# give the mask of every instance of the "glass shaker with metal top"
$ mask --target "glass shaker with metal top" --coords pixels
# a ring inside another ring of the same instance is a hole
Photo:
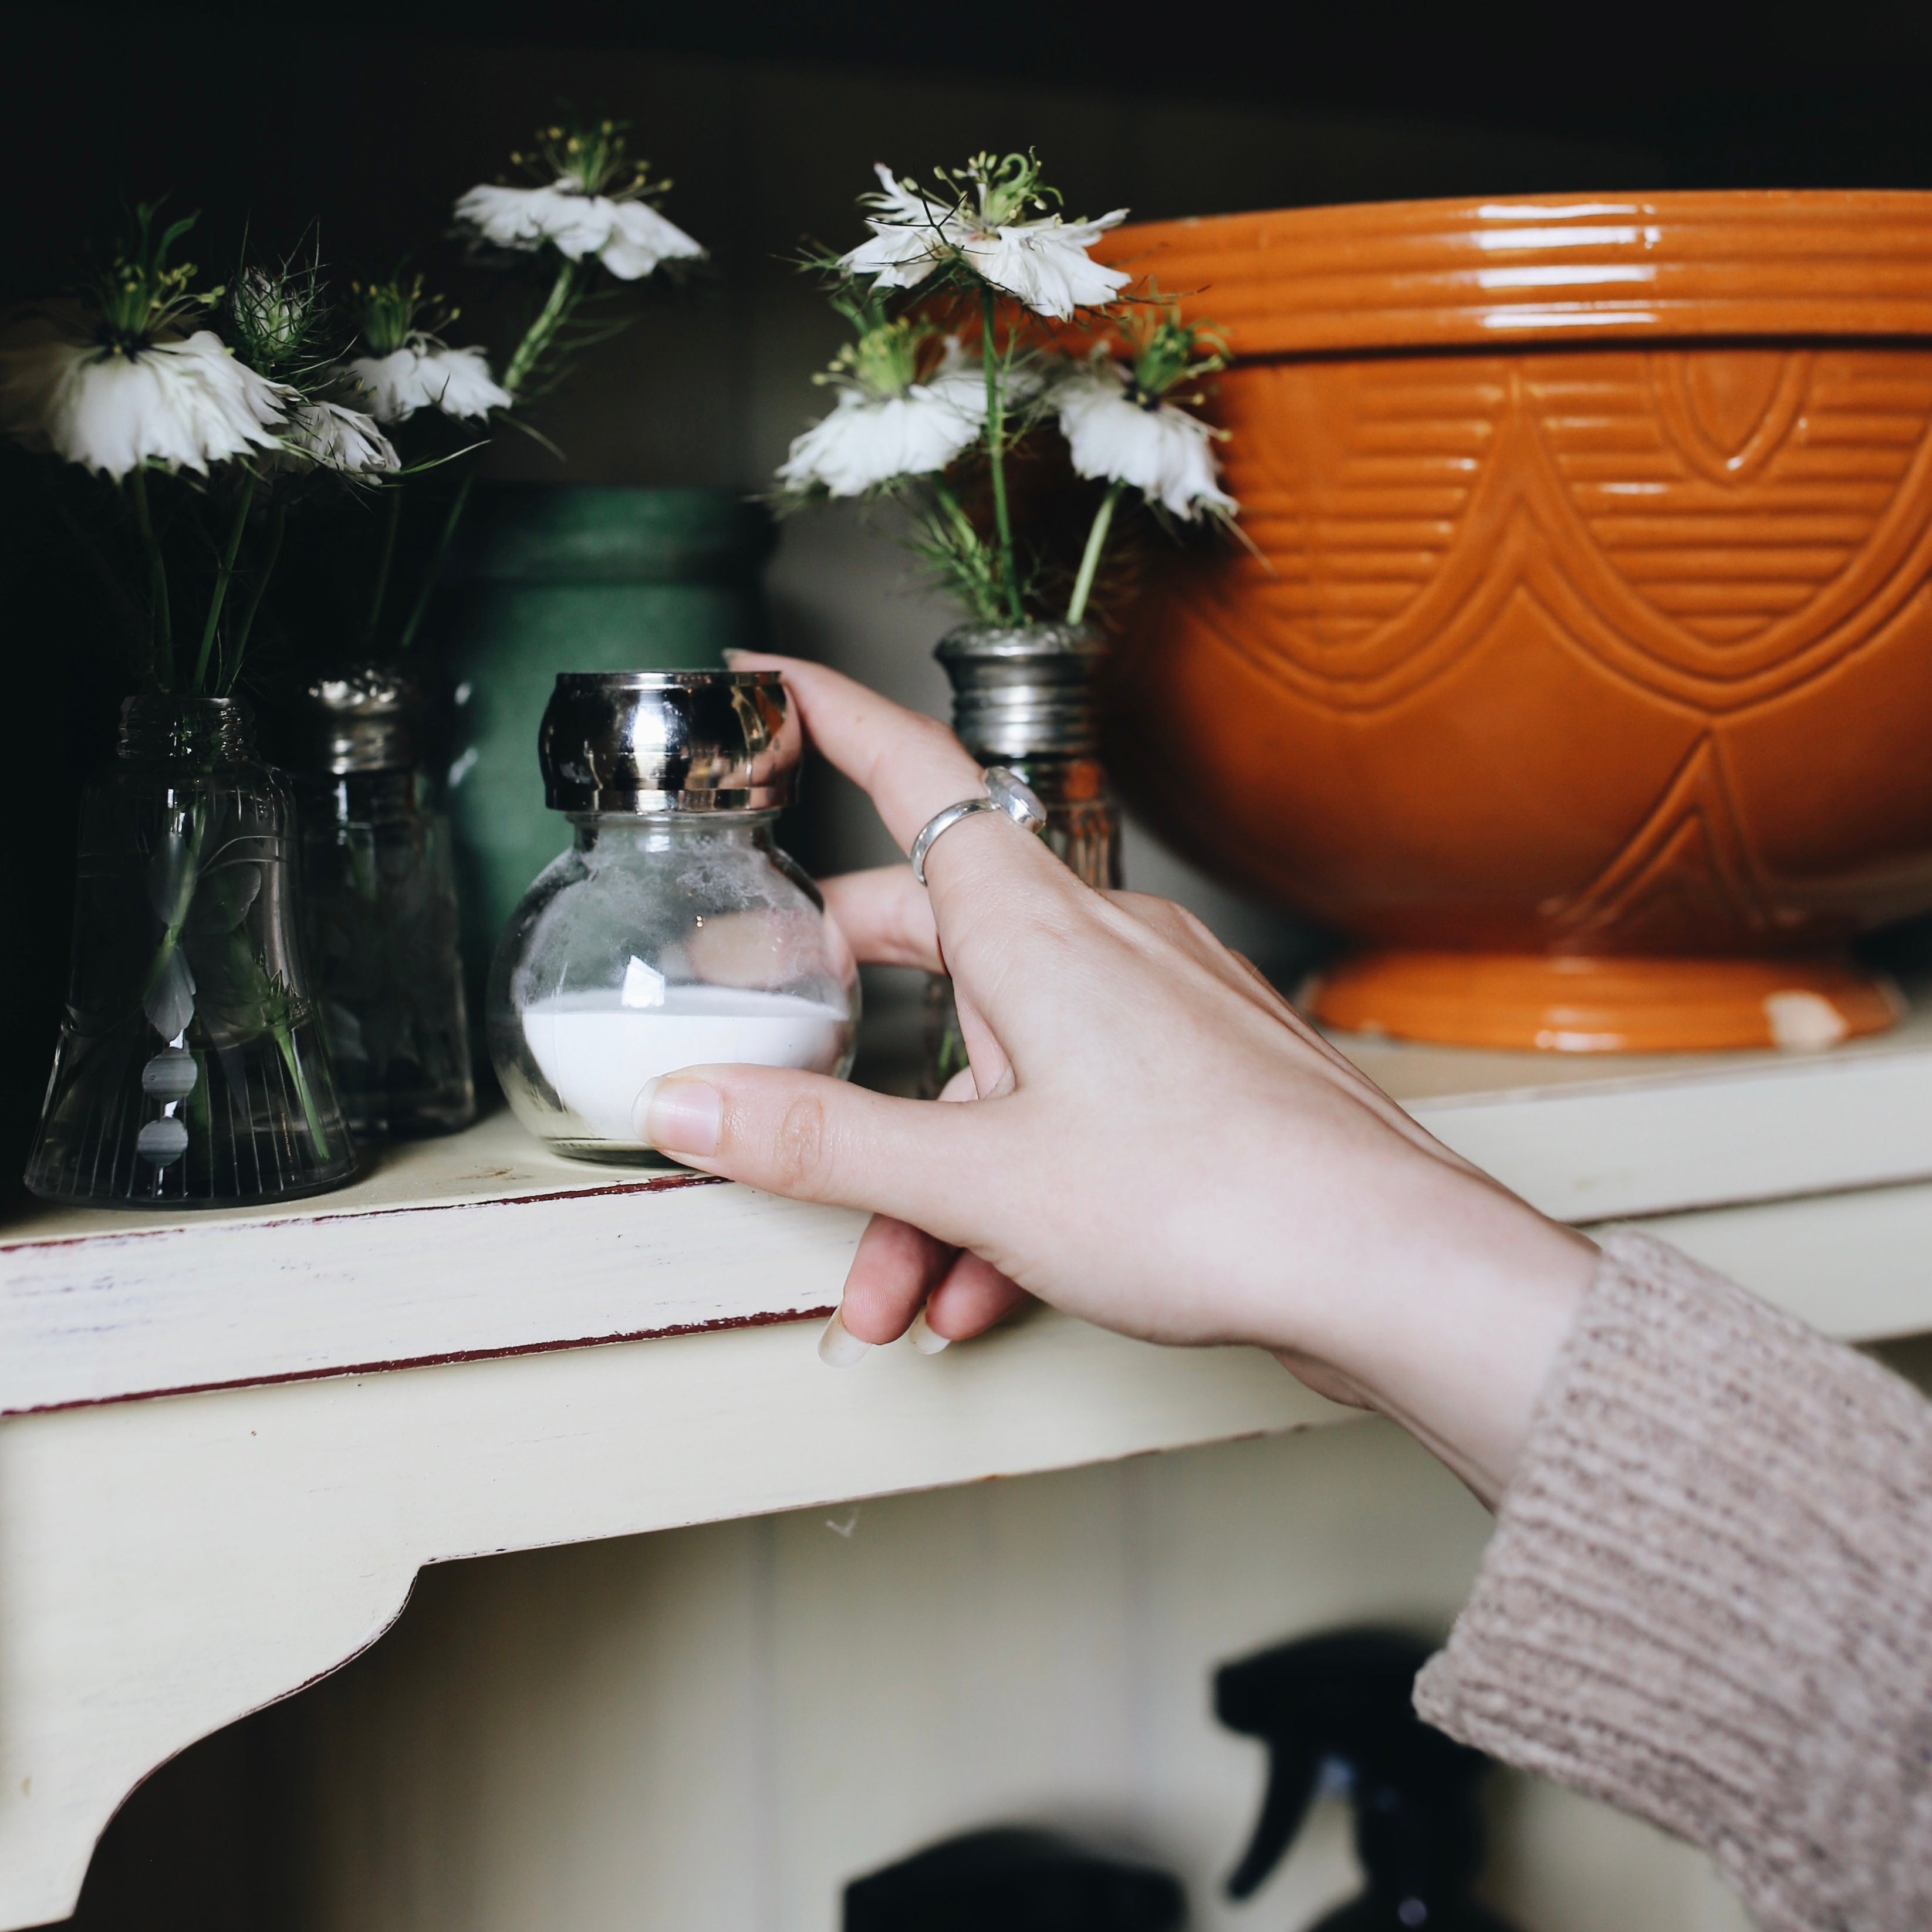
[[[567,1156],[613,1163],[666,1164],[640,1137],[636,1118],[640,1095],[653,1078],[694,1065],[754,1062],[845,1076],[854,1058],[860,1001],[856,964],[814,885],[774,841],[776,817],[795,796],[802,734],[775,672],[666,671],[560,675],[542,723],[538,744],[548,804],[574,826],[574,844],[538,877],[514,913],[495,955],[487,1000],[489,1049],[506,1096],[524,1124]]]
[[[954,687],[954,730],[969,752],[982,764],[1014,770],[1034,791],[1048,812],[1046,842],[1084,882],[1099,888],[1118,888],[1120,883],[1119,810],[1101,760],[1096,678],[1107,647],[1100,634],[1085,626],[1039,623],[1012,627],[978,624],[961,626],[944,637],[934,652]]]
[[[1100,889],[1118,888],[1121,884],[1120,810],[1100,759],[1096,676],[1107,647],[1101,635],[1089,626],[1042,622],[1015,626],[974,623],[957,628],[943,638],[934,652],[954,688],[953,727],[965,748],[982,764],[1011,769],[1032,789],[1047,811],[1046,842],[1084,882]],[[934,1096],[967,1063],[949,977],[930,975],[926,989],[922,1092]]]
[[[450,829],[440,780],[418,760],[422,696],[409,674],[394,666],[364,666],[315,682],[308,691],[309,768],[297,775],[309,951],[319,978],[320,1009],[351,1127],[364,1136],[408,1137],[457,1130],[476,1113]]]

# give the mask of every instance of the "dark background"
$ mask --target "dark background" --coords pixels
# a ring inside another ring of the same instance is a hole
[[[1752,8],[1222,4],[1122,11],[1058,0],[922,9],[908,5],[509,4],[497,0],[271,9],[250,5],[71,6],[0,28],[0,179],[8,182],[0,294],[32,296],[58,287],[122,203],[163,191],[203,215],[193,254],[219,274],[248,232],[285,246],[314,222],[338,264],[381,270],[409,249],[428,268],[453,194],[488,178],[561,100],[632,118],[638,147],[677,179],[668,212],[714,250],[712,272],[680,295],[642,294],[638,328],[604,351],[544,424],[570,453],[566,470],[514,438],[491,460],[497,473],[758,488],[811,404],[803,377],[830,350],[832,326],[777,258],[809,230],[837,238],[875,158],[920,170],[976,145],[1039,147],[1076,213],[1129,203],[1144,218],[1251,206],[1442,194],[1706,187],[1932,186],[1932,16],[1858,3]],[[104,752],[118,685],[97,652],[92,600],[58,561],[28,464],[0,466],[0,661],[11,784],[0,866],[0,1160],[11,1178],[44,1078],[67,962],[67,877],[78,784]],[[80,1922],[89,1928],[263,1928],[296,1922],[281,1846],[300,1810],[299,1726],[272,1712],[196,1746],[130,1801],[98,1856]],[[830,652],[914,700],[934,701],[922,647],[938,625],[880,606],[878,545],[832,520],[791,526],[772,578],[782,635]],[[515,324],[518,292],[466,290],[463,339],[500,344]]]
[[[1369,117],[1439,121],[1646,150],[1668,186],[1924,185],[1932,159],[1924,104],[1932,20],[1924,10],[1860,1],[1772,0],[1748,8],[1663,4],[1274,5],[1238,0],[1213,6],[1106,8],[1056,0],[1018,5],[924,8],[876,0],[822,4],[736,0],[698,8],[607,0],[406,0],[389,5],[356,1],[288,25],[302,47],[324,38],[379,68],[406,43],[636,51],[1018,80],[1159,100],[1186,98]],[[157,44],[179,50],[187,21],[262,46],[275,24],[251,2],[171,8],[164,22],[136,6],[69,9],[136,39],[146,20]],[[1409,187],[1374,192],[1435,194],[1457,188],[1420,175]]]

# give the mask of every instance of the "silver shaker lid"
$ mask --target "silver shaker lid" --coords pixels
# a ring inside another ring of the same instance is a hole
[[[1048,756],[1091,757],[1097,753],[1100,735],[1095,691],[1095,674],[1107,651],[1104,639],[1091,628],[1058,622],[1012,626],[977,623],[960,626],[943,638],[934,652],[954,686],[954,730],[970,753],[987,763]]]
[[[394,665],[363,665],[317,680],[308,688],[316,752],[322,769],[332,774],[406,768],[416,760],[414,725],[423,700],[421,689],[408,672]]]
[[[775,810],[790,804],[796,794],[802,735],[778,674],[773,671],[698,670],[560,674],[539,730],[539,753],[548,807],[568,814]]]

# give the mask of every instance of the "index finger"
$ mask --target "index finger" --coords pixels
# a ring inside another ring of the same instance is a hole
[[[908,850],[921,828],[940,809],[981,791],[981,769],[950,730],[934,718],[897,705],[852,680],[820,665],[778,656],[735,652],[729,655],[734,669],[779,670],[796,702],[808,735],[819,752],[869,794],[889,832],[903,850]]]
[[[782,656],[734,652],[730,655],[735,668],[778,670],[796,701],[808,736],[820,751],[869,794],[892,836],[907,850],[932,815],[953,803],[982,795],[981,766],[939,721],[897,705],[850,679],[819,665]],[[926,868],[946,946],[952,952],[970,945],[983,916],[1001,926],[1009,925],[1016,895],[1034,890],[1054,895],[1084,891],[1038,840],[1013,836],[1015,828],[999,814],[984,814],[964,821],[935,844]],[[969,866],[961,862],[968,848],[980,855]]]

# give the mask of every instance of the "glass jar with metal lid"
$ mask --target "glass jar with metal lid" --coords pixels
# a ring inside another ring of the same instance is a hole
[[[652,1079],[691,1065],[750,1063],[801,1068],[844,1077],[853,1063],[859,1008],[858,980],[850,950],[812,882],[775,842],[774,820],[796,795],[800,730],[776,672],[668,671],[560,675],[538,738],[548,804],[574,824],[574,844],[539,874],[512,916],[492,965],[486,1008],[490,1051],[502,1087],[521,1121],[561,1153],[580,1159],[636,1164],[664,1162],[640,1138],[635,1118],[640,1094]]]
[[[350,1126],[360,1136],[404,1138],[452,1132],[466,1126],[476,1114],[449,824],[441,780],[421,761],[417,740],[424,697],[409,672],[397,666],[362,665],[318,680],[308,691],[306,768],[297,772],[308,950],[318,980],[320,1010]]]

